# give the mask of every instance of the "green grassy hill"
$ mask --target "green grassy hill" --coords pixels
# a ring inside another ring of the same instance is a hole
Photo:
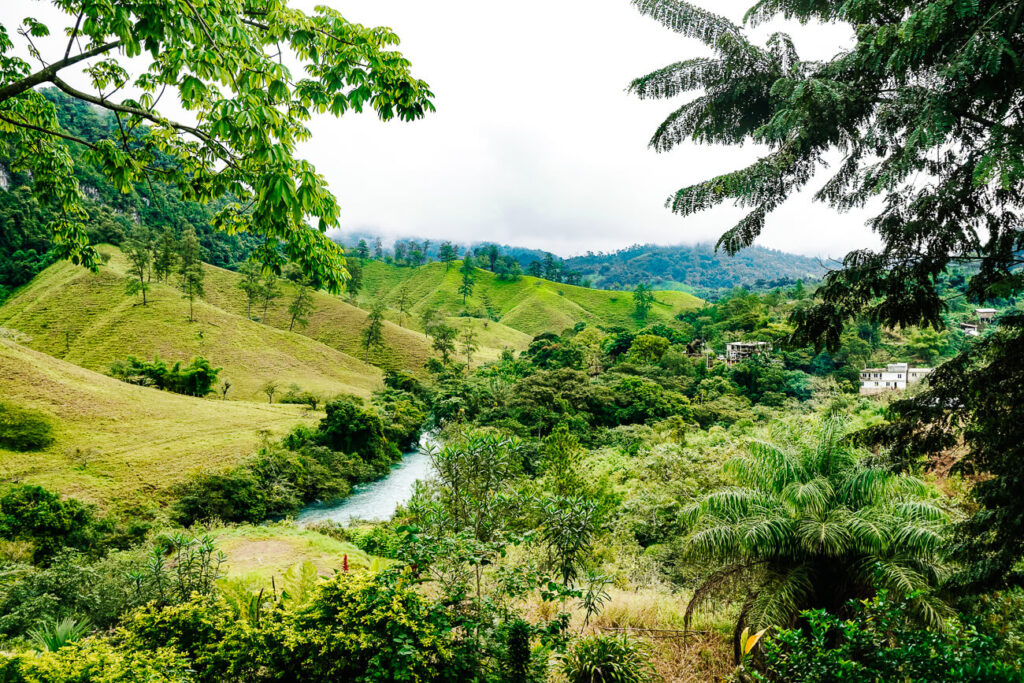
[[[249,400],[264,398],[259,388],[268,380],[278,381],[284,388],[291,384],[328,396],[345,393],[367,396],[380,385],[381,372],[338,349],[343,345],[325,344],[306,336],[281,329],[248,320],[231,306],[221,307],[230,297],[219,295],[222,289],[231,290],[236,274],[207,265],[207,300],[196,302],[196,323],[187,322],[188,305],[174,287],[154,283],[147,306],[139,305],[139,297],[124,294],[125,257],[115,248],[104,246],[100,248],[112,258],[97,274],[63,261],[48,267],[0,308],[0,327],[12,328],[31,337],[25,345],[98,372],[107,372],[111,361],[133,355],[147,360],[158,354],[166,360],[185,360],[201,354],[210,360],[232,384],[227,398]],[[236,290],[230,292],[241,306],[242,293]],[[272,323],[284,315],[275,311],[270,314]],[[322,312],[317,317],[327,326],[327,315]]]
[[[508,329],[532,337],[543,332],[559,332],[580,322],[607,327],[615,325],[635,329],[653,322],[670,321],[677,313],[701,306],[701,299],[680,291],[656,291],[656,301],[645,323],[634,318],[632,293],[590,289],[526,276],[515,282],[502,281],[489,271],[476,269],[476,288],[465,304],[457,291],[461,278],[457,263],[446,270],[444,263],[433,263],[417,268],[402,268],[371,261],[364,268],[365,289],[360,298],[365,303],[381,298],[391,307],[397,309],[402,286],[406,289],[409,310],[414,319],[425,309],[436,308],[451,316],[468,314],[494,320],[498,330]]]
[[[360,360],[366,357],[360,345],[360,335],[369,312],[325,292],[315,292],[313,296],[315,309],[306,328],[296,325],[293,332]],[[368,359],[371,364],[420,372],[430,353],[430,342],[423,334],[391,322],[385,322],[385,349],[371,351]],[[206,265],[205,301],[244,320],[246,313],[246,298],[238,286],[241,277],[235,272]],[[266,326],[287,332],[291,320],[287,309],[295,288],[292,283],[282,280],[280,285],[284,295],[270,304],[267,311]],[[263,312],[253,309],[254,318]]]
[[[0,338],[0,397],[18,406],[42,411],[53,418],[56,441],[43,452],[21,453],[0,449],[0,481],[23,480],[89,501],[105,504],[147,504],[163,502],[172,486],[200,469],[220,470],[238,462],[255,452],[263,438],[281,436],[299,423],[314,423],[318,416],[297,406],[194,398],[128,384]]]

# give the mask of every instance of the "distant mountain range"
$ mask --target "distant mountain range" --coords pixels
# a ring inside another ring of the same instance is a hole
[[[757,246],[746,248],[734,256],[715,251],[712,245],[698,244],[690,246],[637,245],[611,253],[590,253],[564,260],[566,267],[578,271],[596,287],[608,289],[628,289],[641,282],[651,285],[658,289],[690,289],[697,292],[705,292],[742,286],[758,289],[793,284],[798,280],[811,281],[820,279],[826,270],[820,260]]]
[[[620,290],[633,288],[641,282],[657,289],[676,289],[690,291],[704,298],[714,298],[716,293],[739,286],[755,289],[764,289],[793,284],[800,279],[806,282],[819,280],[825,274],[825,266],[817,259],[757,246],[748,248],[731,257],[707,244],[664,246],[650,244],[633,246],[613,252],[593,252],[565,259],[551,254],[560,263],[563,273],[577,273],[581,282],[595,288]],[[535,261],[543,261],[550,253],[542,250],[509,245],[498,245],[500,251],[513,257],[526,269]],[[336,238],[345,245],[355,246],[361,238],[371,245],[378,236],[368,232],[348,232]],[[396,242],[415,242],[422,245],[425,239],[414,238],[382,239],[387,250]],[[427,254],[434,259],[442,240],[429,240]],[[492,243],[486,242],[472,242],[468,246],[474,250]]]

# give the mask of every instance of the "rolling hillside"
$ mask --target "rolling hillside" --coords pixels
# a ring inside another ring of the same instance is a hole
[[[270,379],[286,387],[292,383],[327,396],[343,393],[367,396],[380,385],[381,371],[343,352],[308,337],[284,330],[248,320],[242,315],[217,305],[229,300],[217,292],[226,288],[241,305],[242,294],[231,286],[238,275],[207,265],[207,301],[196,301],[196,323],[187,322],[187,304],[173,286],[153,284],[148,306],[140,306],[138,297],[125,295],[123,286],[124,258],[116,248],[103,246],[103,252],[111,255],[109,263],[95,274],[64,261],[52,265],[0,307],[0,327],[11,328],[30,336],[27,346],[101,373],[108,371],[111,361],[132,355],[148,359],[157,354],[167,360],[188,360],[200,354],[210,360],[232,384],[228,399],[257,400],[265,398],[259,389]],[[317,316],[327,326],[326,310]]]
[[[364,291],[360,297],[366,303],[382,297],[391,308],[398,308],[401,288],[406,288],[407,308],[414,319],[427,308],[435,308],[450,316],[457,316],[464,313],[490,319],[489,327],[496,326],[498,336],[506,329],[531,337],[544,332],[560,332],[580,322],[606,326],[616,325],[635,329],[649,323],[671,321],[677,313],[698,307],[702,301],[687,293],[679,291],[656,291],[656,301],[646,322],[640,322],[633,315],[634,306],[631,292],[598,290],[552,282],[526,275],[516,282],[499,280],[492,272],[476,269],[476,288],[464,305],[457,291],[462,276],[457,271],[458,262],[446,271],[445,264],[436,262],[417,268],[401,268],[378,262],[368,262],[364,269]]]
[[[128,384],[0,338],[0,397],[19,406],[40,410],[54,418],[56,443],[40,453],[18,453],[0,449],[0,479],[30,481],[72,496],[103,504],[145,504],[162,502],[171,487],[192,472],[203,469],[221,470],[254,453],[263,438],[281,436],[299,423],[313,423],[318,416],[297,406],[194,398]]]

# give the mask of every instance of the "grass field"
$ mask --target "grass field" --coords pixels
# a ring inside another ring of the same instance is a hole
[[[193,398],[127,384],[0,338],[0,397],[19,406],[37,409],[54,418],[56,442],[43,452],[19,453],[0,449],[0,480],[9,481],[23,480],[102,505],[147,505],[165,502],[170,488],[194,471],[223,469],[254,453],[263,439],[279,437],[299,423],[313,424],[318,417],[297,406]]]
[[[655,293],[656,301],[646,321],[635,319],[632,293],[601,290],[556,283],[528,276],[514,282],[500,280],[491,272],[477,268],[475,291],[464,303],[457,291],[461,280],[457,262],[448,270],[443,263],[433,263],[417,268],[401,268],[378,262],[368,262],[364,269],[365,290],[360,297],[365,304],[382,297],[391,308],[397,308],[404,287],[413,321],[426,309],[437,309],[450,316],[471,315],[493,320],[530,338],[543,332],[560,332],[580,322],[607,327],[614,326],[637,329],[647,324],[672,320],[676,314],[699,307],[702,303],[700,299],[682,291],[659,291]]]
[[[210,532],[216,539],[218,547],[228,558],[225,567],[227,577],[241,580],[252,588],[270,588],[272,576],[278,587],[282,586],[282,576],[291,568],[304,562],[312,562],[321,575],[330,575],[335,570],[341,571],[347,555],[349,570],[364,569],[381,564],[381,560],[368,555],[351,543],[343,542],[313,530],[308,530],[286,522],[258,526],[244,525],[215,529]]]
[[[228,299],[219,292],[233,285],[220,282],[238,275],[207,266],[207,300],[195,302],[196,322],[188,323],[188,303],[173,286],[153,283],[148,305],[140,306],[138,297],[124,294],[124,258],[116,248],[100,247],[112,258],[97,274],[63,261],[47,269],[0,307],[0,327],[12,328],[30,336],[27,346],[99,372],[107,372],[112,361],[132,355],[149,360],[158,353],[163,359],[188,361],[200,354],[222,369],[220,377],[231,381],[228,399],[266,400],[260,389],[268,380],[278,381],[284,389],[291,383],[326,396],[348,393],[367,396],[382,384],[380,370],[313,338],[248,320],[230,307],[218,306]],[[235,287],[234,298],[241,302],[242,294]]]

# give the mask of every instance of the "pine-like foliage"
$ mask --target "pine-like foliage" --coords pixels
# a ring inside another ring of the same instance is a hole
[[[870,198],[884,196],[882,210],[869,222],[884,240],[880,251],[861,250],[847,255],[843,268],[829,275],[818,304],[801,317],[797,336],[837,347],[843,322],[864,312],[887,324],[941,324],[942,302],[936,291],[936,278],[951,261],[978,260],[981,270],[971,281],[971,295],[978,299],[1019,291],[1024,285],[1019,266],[1024,240],[1017,213],[1024,191],[1024,107],[1020,55],[1024,55],[1023,5],[1007,0],[763,0],[752,7],[746,18],[752,24],[776,17],[849,23],[856,28],[856,45],[824,62],[802,61],[787,36],[776,32],[763,46],[753,44],[738,25],[680,0],[633,0],[636,8],[684,36],[701,40],[713,50],[714,57],[682,61],[634,80],[629,89],[643,99],[695,94],[657,129],[650,145],[663,152],[686,140],[720,144],[761,143],[771,150],[748,167],[678,190],[666,203],[676,213],[688,215],[731,201],[749,213],[721,237],[719,245],[732,253],[752,243],[764,226],[765,217],[827,165],[823,161],[837,153],[842,157],[815,198],[842,210],[865,205]]]
[[[792,626],[801,610],[821,607],[840,614],[849,599],[868,597],[879,587],[889,588],[895,594],[908,595],[935,585],[944,574],[941,552],[946,516],[919,479],[868,463],[868,453],[849,445],[844,422],[839,417],[825,417],[813,438],[780,437],[778,443],[752,442],[747,453],[728,462],[726,468],[736,485],[704,496],[687,511],[692,530],[686,542],[690,557],[708,564],[713,570],[696,592],[687,609],[687,621],[695,608],[718,589],[738,583],[744,587],[745,598],[736,627],[737,635],[746,624],[756,628]],[[941,603],[924,595],[913,602],[924,620],[937,624],[944,609]]]

